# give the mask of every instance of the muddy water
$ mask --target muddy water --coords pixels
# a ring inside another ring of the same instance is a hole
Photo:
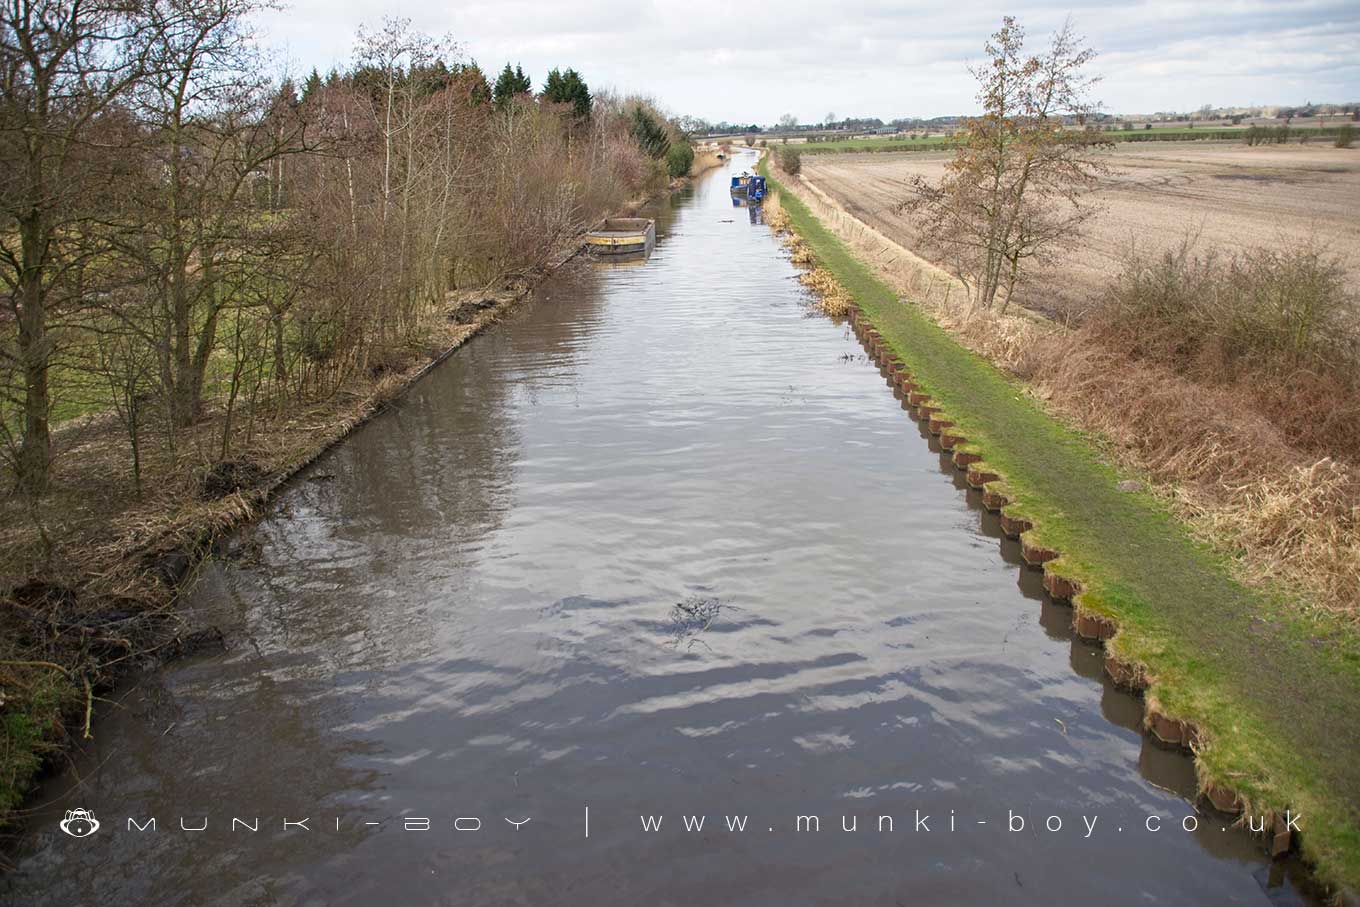
[[[209,566],[190,600],[194,620],[226,628],[229,651],[180,663],[119,693],[73,770],[47,784],[34,826],[42,835],[7,883],[16,904],[308,904],[1059,903],[1266,904],[1270,868],[1248,837],[1191,806],[1192,764],[1145,741],[1137,730],[1142,706],[1101,679],[1099,650],[1071,640],[1068,610],[1044,599],[1038,579],[886,388],[843,325],[809,315],[795,272],[753,212],[732,206],[721,170],[659,211],[657,250],[644,266],[578,269],[547,282],[528,306],[445,362],[395,407],[316,464],[237,545],[239,559]],[[56,831],[64,809],[88,808],[103,825],[88,839]],[[702,830],[686,831],[684,816],[706,816]]]

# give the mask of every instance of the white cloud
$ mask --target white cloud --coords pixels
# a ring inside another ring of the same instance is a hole
[[[1037,44],[1069,15],[1100,55],[1092,69],[1104,76],[1098,95],[1111,111],[1142,112],[1216,105],[1360,100],[1360,5],[1352,2],[1100,2],[1001,4],[843,0],[837,3],[755,0],[734,4],[664,0],[584,0],[571,4],[519,0],[442,5],[400,0],[296,0],[287,9],[261,16],[261,38],[300,71],[342,65],[351,57],[356,29],[390,15],[406,17],[425,32],[450,34],[492,75],[507,61],[522,63],[538,84],[552,66],[576,67],[592,86],[648,93],[672,110],[718,120],[771,122],[786,111],[814,123],[826,113],[888,117],[965,112],[973,108],[973,87],[965,68],[1007,11],[1017,16]]]

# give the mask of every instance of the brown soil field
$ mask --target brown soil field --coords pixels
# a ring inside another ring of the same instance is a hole
[[[1093,193],[1092,201],[1099,209],[1074,247],[1057,253],[1051,262],[1035,265],[1027,285],[1015,294],[1022,305],[1057,316],[1078,315],[1092,305],[1120,268],[1120,263],[1132,244],[1145,251],[1176,245],[1187,235],[1198,234],[1198,249],[1240,250],[1313,237],[1344,260],[1353,286],[1360,283],[1360,149],[1339,149],[1321,144],[1249,147],[1245,145],[1191,142],[1119,145],[1108,156],[1116,172]],[[906,181],[913,175],[939,180],[949,153],[875,153],[804,156],[803,177],[834,197],[851,213],[908,248],[919,248],[911,217],[895,209],[907,196]]]

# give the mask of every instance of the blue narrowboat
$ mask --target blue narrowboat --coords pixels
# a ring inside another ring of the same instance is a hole
[[[766,181],[764,176],[743,173],[741,176],[732,176],[730,192],[733,196],[744,197],[751,201],[761,201],[766,195]]]

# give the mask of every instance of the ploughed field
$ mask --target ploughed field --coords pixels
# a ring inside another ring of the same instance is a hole
[[[1056,315],[1077,314],[1090,306],[1117,272],[1132,242],[1144,250],[1178,244],[1185,236],[1197,234],[1200,251],[1275,246],[1293,239],[1315,238],[1344,258],[1353,284],[1360,282],[1360,149],[1340,149],[1324,144],[1250,147],[1236,144],[1189,142],[1120,145],[1108,154],[1116,173],[1104,180],[1091,199],[1101,209],[1087,224],[1077,245],[1034,267],[1032,281],[1016,295],[1021,304]],[[933,181],[942,178],[950,152],[804,155],[803,177],[835,197],[849,211],[909,248],[920,248],[911,214],[896,210],[908,195],[907,181],[916,174]]]

